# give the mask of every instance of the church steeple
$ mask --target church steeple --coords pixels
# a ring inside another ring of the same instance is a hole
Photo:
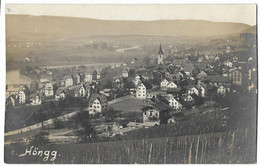
[[[161,55],[163,54],[162,48],[160,43],[160,46],[158,54]]]
[[[158,64],[164,64],[163,59],[163,53],[162,48],[160,43],[160,47],[158,53]]]

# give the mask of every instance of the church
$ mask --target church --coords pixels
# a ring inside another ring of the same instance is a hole
[[[164,64],[163,55],[163,53],[162,48],[160,43],[160,47],[158,53],[158,66],[160,64]]]

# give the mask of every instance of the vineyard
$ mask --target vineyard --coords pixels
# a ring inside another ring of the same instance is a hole
[[[82,144],[56,145],[42,147],[43,149],[52,150],[56,150],[60,155],[52,162],[46,162],[37,156],[30,156],[18,157],[18,155],[24,153],[27,147],[20,145],[9,145],[5,147],[5,162],[12,163],[46,163],[69,164],[129,164],[139,163],[140,164],[171,164],[176,163],[180,164],[199,163],[205,164],[216,163],[256,163],[256,135],[255,130],[245,129],[239,129],[235,130],[230,130],[225,132],[221,132],[186,136],[170,137],[154,138],[134,140],[105,142]]]

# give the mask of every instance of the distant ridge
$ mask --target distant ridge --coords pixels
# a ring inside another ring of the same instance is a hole
[[[84,18],[67,17],[49,16],[14,15],[6,15],[6,26],[7,40],[15,40],[13,39],[21,40],[25,39],[29,40],[38,39],[51,39],[83,37],[94,35],[147,35],[170,36],[183,36],[200,37],[221,36],[225,35],[238,34],[253,27],[247,24],[239,23],[215,22],[200,20],[164,20],[146,21],[116,20],[103,20]]]

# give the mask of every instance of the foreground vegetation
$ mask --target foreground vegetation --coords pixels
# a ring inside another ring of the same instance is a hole
[[[167,137],[147,139],[134,140],[97,143],[67,145],[37,146],[41,149],[56,151],[58,152],[57,158],[53,161],[43,161],[42,157],[39,156],[27,155],[23,157],[18,157],[18,155],[24,153],[27,146],[19,145],[10,145],[5,147],[5,162],[12,163],[43,163],[74,164],[78,163],[87,164],[100,164],[104,163],[117,164],[132,164],[136,163],[145,164],[168,164],[177,163],[181,164],[196,163],[255,163],[256,161],[256,139],[254,130],[246,129],[240,130],[232,130],[224,132],[213,133],[198,135],[171,137]]]

